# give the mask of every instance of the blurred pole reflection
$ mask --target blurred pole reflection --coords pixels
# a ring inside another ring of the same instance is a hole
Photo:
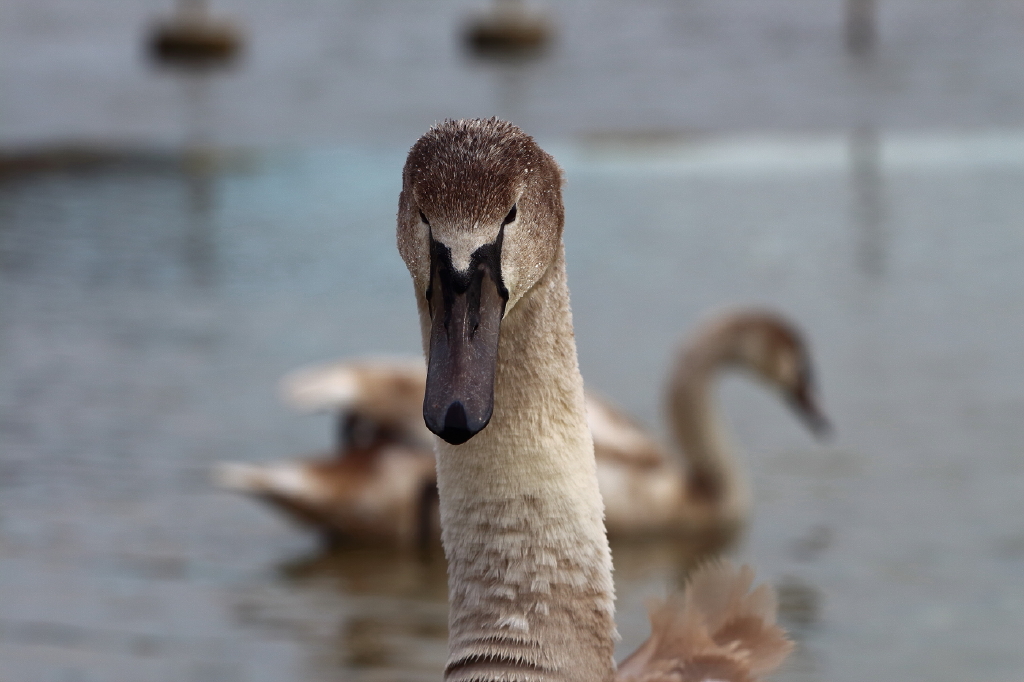
[[[182,155],[187,195],[187,207],[181,254],[182,260],[191,285],[201,289],[210,287],[214,283],[216,259],[213,216],[215,199],[214,186],[217,160],[211,144],[210,79],[209,73],[202,70],[180,74],[185,105],[185,131]]]
[[[185,229],[182,246],[181,257],[191,285],[200,289],[208,288],[215,283],[216,255],[214,235],[214,222],[212,216],[215,201],[213,168],[211,161],[192,158],[186,159],[185,176],[188,202]]]
[[[855,260],[859,270],[870,279],[881,279],[885,273],[885,263],[887,235],[883,177],[881,167],[881,145],[877,131],[873,126],[860,126],[851,131],[849,144],[851,193],[852,203],[851,210],[852,222],[856,231]]]
[[[496,83],[496,114],[501,118],[514,122],[521,127],[528,128],[530,123],[524,119],[526,106],[528,84],[532,64],[525,62],[509,62],[495,65]]]
[[[521,0],[496,0],[489,9],[471,14],[464,27],[463,36],[464,45],[471,59],[487,68],[493,68],[496,75],[495,113],[500,117],[527,128],[529,124],[523,119],[530,71],[547,55],[556,37],[555,24],[546,9],[532,6]]]
[[[211,17],[207,0],[177,0],[175,14],[155,24],[151,32],[149,47],[150,57],[159,65],[175,70],[182,84],[182,99],[184,103],[184,140],[181,153],[187,193],[186,228],[181,249],[181,256],[191,284],[201,289],[213,284],[215,265],[212,212],[215,200],[213,186],[218,160],[213,150],[211,130],[213,118],[211,109],[210,80],[215,72],[234,65],[242,48],[242,32],[230,21]]]
[[[877,41],[876,14],[877,0],[845,0],[845,42],[847,50],[853,55],[865,55],[873,52]]]

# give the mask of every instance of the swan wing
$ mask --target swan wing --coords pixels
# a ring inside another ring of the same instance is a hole
[[[595,455],[598,460],[616,461],[633,466],[645,468],[660,466],[668,462],[668,457],[663,448],[642,426],[611,405],[608,401],[588,391],[586,395],[587,419],[594,441]]]
[[[728,562],[706,564],[692,575],[683,594],[674,595],[664,602],[653,604],[650,610],[652,635],[618,667],[616,682],[696,682],[715,680],[726,682],[754,682],[780,665],[792,650],[793,644],[775,621],[777,604],[773,589],[765,583],[752,590],[753,570],[748,566],[737,568]]]

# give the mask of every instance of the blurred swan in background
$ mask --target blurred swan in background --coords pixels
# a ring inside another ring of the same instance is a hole
[[[605,502],[608,531],[612,537],[634,538],[645,535],[677,534],[698,546],[718,547],[729,542],[742,528],[750,509],[750,491],[746,476],[729,445],[719,419],[714,389],[719,373],[730,368],[741,368],[778,392],[818,436],[827,433],[830,426],[816,402],[809,351],[797,328],[777,313],[760,310],[737,310],[717,314],[699,325],[697,331],[682,344],[667,385],[667,418],[678,448],[677,454],[662,446],[649,432],[600,399],[588,395],[588,420],[594,437],[600,487]]]
[[[663,446],[652,433],[591,391],[586,394],[587,417],[594,439],[599,484],[606,508],[606,526],[613,539],[672,534],[684,538],[697,555],[726,545],[740,531],[749,512],[750,494],[747,478],[723,435],[714,399],[714,382],[721,371],[740,367],[779,392],[817,435],[827,433],[829,426],[815,400],[809,351],[795,325],[776,313],[760,310],[734,310],[709,317],[681,346],[667,389],[667,411],[679,453]],[[283,400],[299,411],[337,414],[337,441],[334,451],[309,458],[266,464],[224,463],[217,468],[216,479],[224,487],[255,496],[329,537],[409,545],[431,541],[438,534],[433,439],[422,417],[426,370],[420,358],[378,358],[348,361],[296,370],[281,381]]]
[[[336,415],[336,442],[334,450],[306,458],[264,464],[222,463],[215,468],[214,479],[220,486],[260,498],[298,523],[319,531],[327,541],[348,540],[365,543],[387,543],[408,546],[434,541],[439,535],[433,438],[423,422],[422,405],[426,372],[422,360],[409,358],[358,360],[299,370],[286,376],[281,384],[283,399],[294,408],[308,412],[330,412]]]

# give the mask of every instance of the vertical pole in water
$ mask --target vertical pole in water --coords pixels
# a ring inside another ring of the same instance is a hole
[[[860,270],[871,279],[879,279],[884,275],[886,246],[884,185],[882,172],[881,143],[877,130],[870,124],[856,127],[850,134],[850,160],[853,222],[858,233],[856,260]]]
[[[852,53],[858,55],[869,53],[874,49],[877,39],[876,18],[877,0],[845,0],[845,38],[847,50]]]
[[[183,236],[181,256],[190,284],[198,289],[206,288],[214,282],[216,261],[212,213],[215,202],[214,178],[216,166],[216,154],[212,146],[213,137],[211,127],[213,117],[210,98],[210,73],[203,70],[181,73],[186,112],[184,131],[183,160],[184,173],[188,199],[188,219]]]

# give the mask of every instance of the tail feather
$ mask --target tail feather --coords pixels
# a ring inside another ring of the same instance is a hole
[[[777,604],[773,590],[766,583],[751,591],[754,574],[749,565],[736,569],[728,561],[704,566],[693,574],[683,595],[674,595],[661,604],[653,604],[650,610],[652,636],[619,666],[616,682],[701,682],[708,679],[729,682],[756,682],[759,676],[778,667],[794,647],[775,620]]]
[[[302,465],[287,462],[267,465],[255,465],[232,462],[224,462],[216,466],[212,473],[214,483],[223,488],[249,494],[272,494],[295,499],[316,498],[317,487]]]

